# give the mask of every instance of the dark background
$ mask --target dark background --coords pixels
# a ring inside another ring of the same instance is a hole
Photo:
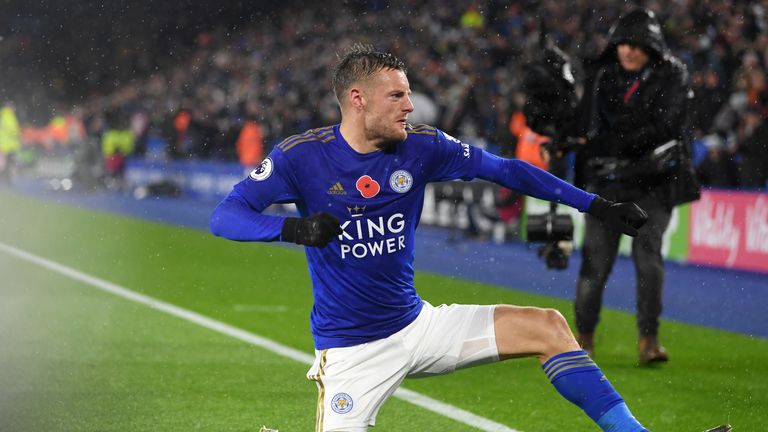
[[[235,33],[240,28],[254,22],[269,22],[279,10],[297,5],[295,0],[271,0],[210,2],[189,0],[171,1],[144,0],[89,2],[47,0],[43,1],[0,0],[0,99],[33,99],[38,106],[44,105],[43,99],[54,99],[50,103],[75,103],[96,92],[104,92],[118,87],[123,83],[176,63],[192,50],[200,33],[222,25]],[[38,116],[47,116],[48,112],[38,112]]]

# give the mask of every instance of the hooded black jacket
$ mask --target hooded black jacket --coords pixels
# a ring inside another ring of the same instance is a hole
[[[687,69],[678,59],[671,55],[662,35],[660,26],[653,13],[646,10],[636,9],[621,17],[610,31],[608,44],[595,63],[592,76],[587,82],[581,103],[582,131],[586,133],[588,143],[577,157],[576,184],[618,200],[636,199],[641,194],[654,193],[669,207],[698,198],[698,187],[690,158],[690,134],[687,127],[687,105],[692,96]],[[682,142],[674,168],[661,174],[645,169],[633,169],[641,166],[653,150],[673,139]],[[637,74],[623,71],[616,56],[617,47],[621,42],[642,47],[649,57],[647,66]],[[603,160],[618,160],[624,168],[614,176],[605,176],[605,172],[595,168]]]

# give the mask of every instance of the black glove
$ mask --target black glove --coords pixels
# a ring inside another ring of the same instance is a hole
[[[606,226],[615,231],[634,237],[638,234],[637,230],[645,224],[648,218],[648,214],[642,209],[634,203],[625,202],[621,203],[617,203],[606,200],[598,196],[593,200],[588,209],[587,213],[601,220]]]
[[[334,237],[342,233],[339,220],[334,216],[325,212],[319,212],[306,217],[298,218],[290,217],[286,218],[281,233],[281,239],[287,242],[291,242],[307,246],[324,247],[333,240]]]

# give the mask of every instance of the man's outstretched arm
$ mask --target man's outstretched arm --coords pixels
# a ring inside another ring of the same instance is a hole
[[[250,206],[247,201],[238,191],[234,190],[215,207],[210,219],[210,230],[214,235],[237,241],[262,241],[267,242],[280,240],[281,231],[285,221],[286,217],[261,214],[261,209],[257,209]]]
[[[648,214],[634,203],[615,203],[578,188],[549,173],[521,160],[501,158],[490,153],[483,151],[482,158],[477,176],[533,197],[555,202],[562,203],[594,216],[614,230],[632,236],[637,236],[637,230],[647,221]]]
[[[284,241],[309,246],[325,247],[336,236],[341,234],[340,222],[336,217],[324,212],[317,213],[306,217],[287,217],[267,215],[262,214],[260,209],[252,208],[245,199],[234,189],[215,209],[210,219],[210,230],[214,235],[237,241]]]

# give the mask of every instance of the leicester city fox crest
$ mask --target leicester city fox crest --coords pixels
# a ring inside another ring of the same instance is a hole
[[[398,170],[393,172],[389,180],[390,187],[396,192],[400,193],[404,193],[411,189],[413,182],[413,177],[408,171],[404,170]]]
[[[345,414],[351,411],[353,407],[353,400],[348,394],[344,393],[338,393],[332,398],[331,403],[331,407],[333,411],[339,414]]]

